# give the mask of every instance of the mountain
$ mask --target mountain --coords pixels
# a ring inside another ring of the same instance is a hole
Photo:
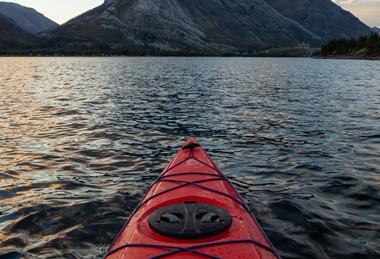
[[[266,0],[269,5],[270,5],[282,14],[287,17],[294,20],[315,34],[321,37],[324,43],[332,39],[340,38],[357,37],[370,34],[371,33],[371,29],[357,18],[349,12],[344,10],[330,0]]]
[[[333,38],[352,37],[369,34],[373,31],[349,12],[345,11],[330,0],[105,0],[104,4],[85,13],[58,27],[48,19],[32,9],[9,3],[0,3],[0,9],[18,25],[22,28],[41,37],[42,46],[50,50],[59,50],[67,54],[100,53],[104,52],[115,53],[127,53],[132,54],[147,51],[154,53],[217,54],[224,54],[254,53],[258,50],[280,47],[310,46],[317,47]]]
[[[260,48],[283,46],[295,46],[303,41],[315,45],[321,44],[320,37],[296,22],[284,16],[270,6],[263,0],[106,0],[104,4],[70,21],[52,32],[47,39],[48,45],[58,47],[75,45],[96,46],[107,45],[114,49],[123,48],[137,48],[158,49],[172,51],[229,51],[234,50],[249,51]]]
[[[34,36],[25,31],[21,28],[13,21],[4,15],[0,14],[0,53],[1,49],[10,48],[16,48],[33,47],[37,46],[37,42]]]
[[[49,30],[58,27],[58,24],[49,19],[42,14],[31,8],[25,7],[18,4],[7,2],[0,2],[0,14],[6,16],[15,22],[18,26],[22,28],[26,31],[30,33],[35,35],[43,31]]]

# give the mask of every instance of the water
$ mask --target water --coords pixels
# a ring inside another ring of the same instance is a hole
[[[101,257],[107,246],[126,220],[149,184],[159,173],[187,136],[196,136],[246,199],[274,244],[286,258],[380,258],[380,61],[359,61],[296,59],[220,58],[0,58],[0,255],[11,252],[28,257],[49,257],[86,258]]]

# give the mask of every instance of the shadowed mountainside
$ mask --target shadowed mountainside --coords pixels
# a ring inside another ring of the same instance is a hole
[[[33,47],[37,46],[37,40],[30,34],[25,31],[17,25],[17,24],[7,17],[1,14],[0,15],[0,48],[12,48],[29,47]]]
[[[319,37],[292,20],[285,17],[272,8],[263,0],[195,0],[191,1],[185,0],[108,0],[103,5],[88,12],[70,21],[51,33],[48,38],[48,45],[59,46],[74,44],[84,44],[89,46],[106,44],[114,48],[121,48],[134,46],[140,48],[153,48],[170,51],[232,51],[236,50],[243,51],[274,46],[294,46],[301,42],[307,42],[317,46],[321,42]]]
[[[357,37],[371,33],[371,28],[370,28],[349,12],[344,10],[339,6],[335,4],[330,0],[266,0],[271,6],[287,17],[294,20],[320,37],[323,42],[336,38]]]
[[[58,27],[58,24],[43,15],[32,8],[25,7],[21,5],[13,3],[7,2],[0,2],[0,14],[6,16],[15,22],[18,26],[22,28],[26,31],[30,33],[35,35],[43,31],[49,30]]]
[[[30,54],[53,55],[99,55],[103,54],[142,55],[254,55],[263,50],[273,48],[284,48],[288,49],[303,46],[319,47],[333,38],[354,37],[361,35],[369,35],[372,30],[351,14],[345,11],[329,0],[298,0],[290,1],[268,0],[134,0],[106,0],[102,5],[87,12],[56,28],[51,23],[48,29],[38,33],[41,49],[36,49]],[[28,19],[28,15],[21,13],[17,17],[19,26]],[[24,10],[33,10],[28,8]]]

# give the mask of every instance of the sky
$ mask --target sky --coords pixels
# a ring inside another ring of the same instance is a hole
[[[15,2],[25,6],[32,7],[46,16],[60,24],[61,24],[82,13],[103,3],[105,0],[6,0],[11,2]],[[376,26],[380,27],[380,0],[332,0],[336,3],[340,5],[345,9],[353,13],[370,26]]]
[[[8,2],[14,2],[20,4],[24,6],[31,7],[35,9],[49,18],[60,24],[61,24],[77,16],[86,11],[102,4],[105,0],[5,0]]]
[[[351,12],[364,22],[366,23],[370,26],[375,26],[380,27],[380,0],[332,0],[335,2],[340,5],[345,9]]]

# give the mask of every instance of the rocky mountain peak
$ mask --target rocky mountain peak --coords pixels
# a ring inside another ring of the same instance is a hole
[[[82,47],[99,48],[118,52],[128,50],[148,50],[190,53],[216,54],[221,53],[251,53],[259,50],[276,47],[294,47],[303,44],[318,47],[332,38],[353,37],[371,33],[372,29],[364,24],[350,13],[342,9],[329,0],[105,0],[103,4],[75,18],[61,26],[44,34],[39,34],[44,40],[44,45],[50,48],[69,48],[76,49]]]

